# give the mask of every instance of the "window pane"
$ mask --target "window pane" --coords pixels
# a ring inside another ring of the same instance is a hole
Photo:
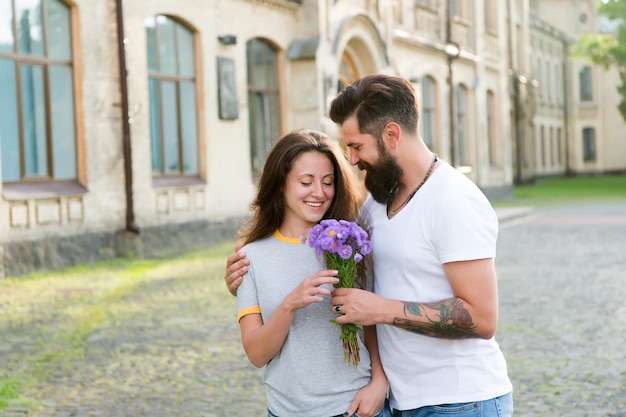
[[[159,72],[167,74],[176,74],[176,53],[175,46],[176,46],[174,30],[174,22],[170,19],[164,16],[157,16],[156,20],[157,24],[157,30],[159,54]]]
[[[592,88],[591,71],[590,67],[586,66],[581,69],[579,74],[580,86],[580,101],[587,101],[592,100]]]
[[[263,58],[265,49],[264,50],[264,45],[261,41],[253,40],[248,43],[248,57],[249,61],[248,70],[248,82],[251,87],[263,88],[266,87],[266,69]]]
[[[267,134],[266,147],[268,153],[273,143],[279,139],[280,133],[280,107],[279,98],[278,94],[270,94],[268,98],[268,108],[266,108],[267,115],[269,126]]]
[[[52,58],[70,60],[71,58],[71,33],[70,12],[69,8],[65,4],[58,0],[48,0],[46,5],[48,17],[48,56]]]
[[[156,46],[155,20],[154,17],[150,17],[144,20],[144,24],[146,28],[147,42],[148,69],[151,71],[157,71],[158,67],[157,65]]]
[[[422,125],[422,135],[425,142],[429,148],[433,149],[435,136],[435,123],[434,119],[435,115],[434,81],[429,77],[424,77],[422,87],[422,105],[423,109],[421,127]]]
[[[15,66],[14,62],[6,59],[0,59],[0,85],[3,86],[3,91],[0,95],[0,152],[2,156],[2,179],[5,181],[14,181],[20,179],[20,159],[19,138],[16,89]]]
[[[72,69],[65,66],[57,66],[51,65],[49,69],[50,73],[50,105],[52,132],[53,154],[54,179],[73,179],[77,177],[76,166],[76,145],[74,111]]]
[[[160,107],[159,98],[158,81],[154,78],[150,77],[149,82],[150,117],[150,127],[151,149],[152,170],[154,174],[162,174],[162,164],[160,124],[159,111]]]
[[[196,101],[195,94],[195,84],[192,82],[186,82],[184,81],[180,83],[181,104],[180,102],[182,139],[183,151],[183,169],[185,174],[198,174],[198,154],[197,150],[198,146],[197,133]]]
[[[458,165],[468,165],[467,156],[467,140],[466,133],[467,135],[466,116],[466,91],[464,86],[457,86],[456,95],[457,126],[457,145]]]
[[[182,25],[177,25],[178,55],[179,75],[184,76],[194,76],[194,42],[193,33]]]
[[[433,151],[433,137],[434,139],[433,130],[434,130],[433,115],[431,111],[423,112],[422,123],[422,133],[424,141],[429,148]]]
[[[265,55],[266,59],[266,64],[268,73],[267,86],[268,87],[273,90],[278,90],[278,65],[277,54],[273,48],[266,44],[265,47],[266,51]]]
[[[593,161],[596,159],[595,140],[595,128],[583,128],[583,161]]]
[[[161,114],[163,133],[164,152],[165,164],[165,172],[180,172],[179,161],[178,136],[178,122],[176,86],[175,82],[170,82],[162,81],[161,86],[162,99],[161,106]]]
[[[19,50],[21,53],[42,56],[44,55],[43,41],[42,9],[40,0],[16,0],[16,10],[18,27]]]
[[[23,125],[24,135],[24,144],[26,167],[26,176],[48,176],[46,132],[45,109],[45,98],[43,82],[43,67],[37,66],[23,65],[21,69]]]
[[[12,6],[11,1],[0,1],[0,51],[13,52],[14,42],[13,26],[13,22],[12,15],[13,17]]]
[[[251,93],[249,98],[250,114],[250,130],[251,162],[253,171],[259,172],[261,169],[265,160],[265,147],[262,146],[265,136],[265,128],[264,119],[265,115],[264,110],[264,96],[259,93]]]

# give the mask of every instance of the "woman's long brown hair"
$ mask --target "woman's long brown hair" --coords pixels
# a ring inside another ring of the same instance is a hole
[[[284,191],[287,176],[291,170],[296,159],[305,152],[318,152],[327,156],[333,165],[334,171],[334,183],[335,193],[330,206],[323,218],[343,219],[352,221],[356,219],[361,201],[361,193],[357,178],[340,147],[336,142],[323,133],[311,130],[296,130],[281,138],[272,148],[266,160],[265,165],[258,184],[257,195],[250,207],[253,213],[252,217],[239,232],[238,241],[245,244],[259,240],[272,235],[282,224],[285,214],[285,204]]]

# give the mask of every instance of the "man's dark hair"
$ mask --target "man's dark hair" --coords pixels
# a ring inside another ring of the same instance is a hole
[[[385,125],[390,122],[395,122],[404,129],[412,133],[416,133],[419,116],[418,105],[414,88],[405,78],[380,74],[375,74],[363,77],[348,86],[332,101],[329,113],[330,117],[335,123],[342,124],[354,114],[358,122],[360,132],[374,136],[378,141],[382,140],[382,135]]]

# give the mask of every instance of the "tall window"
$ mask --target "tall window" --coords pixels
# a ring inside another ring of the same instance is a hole
[[[468,129],[467,106],[467,88],[463,85],[457,85],[455,97],[456,117],[456,143],[457,165],[461,166],[465,166],[469,165],[468,148]]]
[[[593,99],[592,88],[592,71],[590,66],[585,66],[580,69],[579,73],[580,95],[580,101],[590,101]]]
[[[144,23],[147,31],[147,46],[149,81],[151,162],[153,175],[157,177],[164,176],[198,175],[198,132],[195,73],[195,55],[194,34],[182,24],[167,16],[159,15],[145,19]]]
[[[563,162],[562,147],[562,135],[561,128],[557,128],[557,161],[560,166]]]
[[[46,181],[77,179],[76,124],[75,115],[73,58],[70,7],[61,0],[34,0],[30,1],[2,0],[0,4],[0,103],[0,143],[2,158],[2,181],[14,182],[30,179]]]
[[[421,125],[423,138],[426,144],[431,150],[436,151],[436,92],[435,94],[436,88],[435,81],[430,77],[428,76],[423,78],[422,87],[422,110]]]
[[[591,162],[596,160],[596,151],[595,128],[583,128],[583,160],[586,162]]]
[[[551,101],[551,88],[552,82],[551,78],[550,63],[548,58],[547,57],[545,62],[544,87],[545,85],[544,99],[547,103]]]
[[[253,174],[258,175],[262,169],[268,152],[273,142],[278,139],[281,133],[280,105],[278,63],[278,53],[271,45],[260,39],[253,39],[247,43],[248,75],[248,99],[250,126],[251,163]]]
[[[489,161],[491,166],[495,166],[499,165],[498,148],[497,138],[496,131],[496,125],[495,114],[496,110],[495,105],[495,96],[492,91],[488,91],[486,103],[487,107],[486,111],[487,115],[487,134],[488,138],[489,154]]]

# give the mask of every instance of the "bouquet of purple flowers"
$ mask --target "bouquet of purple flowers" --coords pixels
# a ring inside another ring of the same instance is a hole
[[[327,219],[322,221],[311,229],[306,240],[311,247],[315,248],[318,256],[324,256],[328,268],[337,270],[339,282],[333,286],[336,288],[350,288],[354,286],[357,273],[357,263],[361,261],[363,257],[371,252],[371,244],[366,233],[357,223],[344,220]],[[360,329],[357,325],[351,323],[341,324],[341,339],[344,350],[344,362],[350,363],[356,366],[360,362],[359,346],[357,340],[357,335]]]

